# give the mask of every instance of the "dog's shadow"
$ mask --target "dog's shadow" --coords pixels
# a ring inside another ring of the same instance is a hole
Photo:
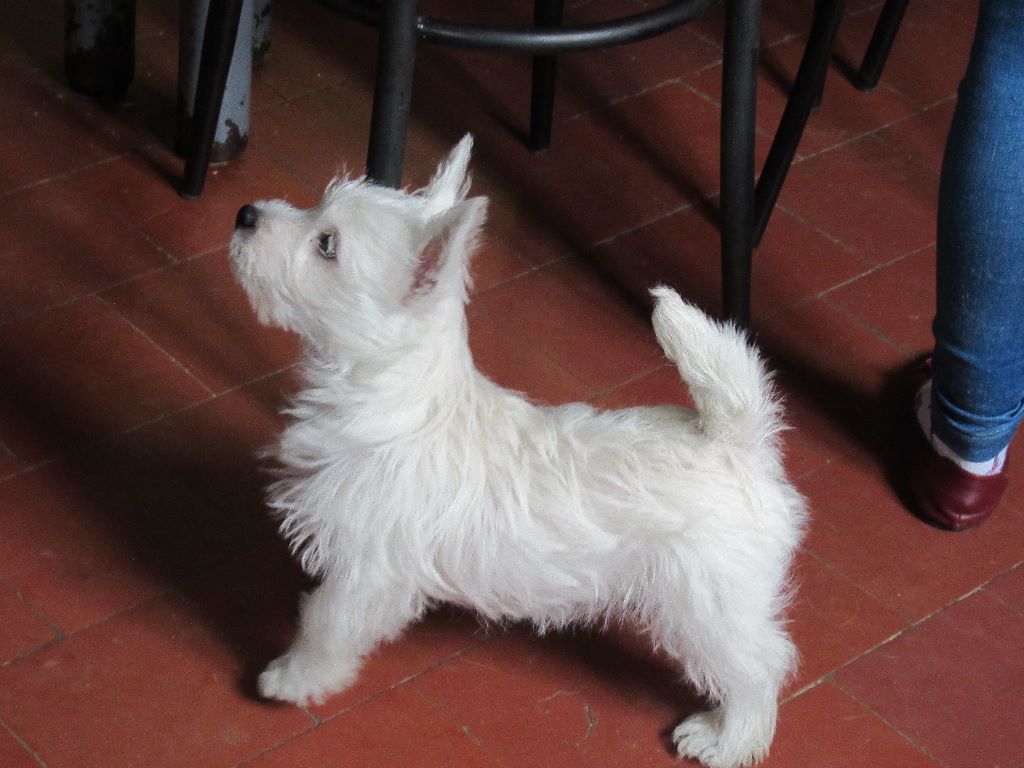
[[[662,651],[654,650],[649,637],[629,627],[617,627],[610,634],[589,630],[579,634],[571,634],[557,638],[555,642],[556,649],[576,663],[586,668],[587,673],[633,701],[642,701],[656,711],[669,710],[673,713],[659,734],[665,752],[676,755],[676,747],[671,735],[680,721],[695,713],[710,709],[713,705],[709,699],[696,691],[685,678],[678,665]]]
[[[9,353],[0,363],[9,374],[4,383],[4,399],[13,409],[8,425],[17,439],[16,447],[35,468],[6,482],[32,492],[18,497],[27,514],[35,510],[27,543],[41,531],[48,536],[46,557],[60,557],[63,566],[52,569],[39,560],[53,594],[39,608],[46,615],[52,606],[91,622],[155,598],[185,600],[193,617],[230,645],[245,666],[245,690],[250,693],[252,674],[289,640],[299,593],[310,585],[278,534],[262,498],[268,478],[255,453],[273,440],[277,430],[276,409],[284,398],[282,381],[245,388],[129,432],[114,436],[104,413],[78,393],[82,377],[67,376],[28,354],[16,357]],[[142,397],[127,386],[123,398]],[[10,530],[12,547],[19,541],[17,530]]]
[[[572,688],[571,694],[586,702],[595,701],[594,713],[586,703],[587,716],[600,723],[603,714],[614,720],[621,705],[630,718],[639,712],[665,721],[659,737],[666,752],[673,755],[677,752],[671,735],[679,722],[692,714],[712,708],[712,703],[693,688],[685,678],[678,664],[662,651],[656,649],[647,634],[628,625],[614,623],[606,629],[585,627],[554,631],[539,636],[529,623],[518,623],[503,627],[485,626],[486,638],[499,642],[506,634],[516,635],[519,645],[528,645],[527,656],[541,658],[541,668],[558,670],[551,683],[562,680]]]

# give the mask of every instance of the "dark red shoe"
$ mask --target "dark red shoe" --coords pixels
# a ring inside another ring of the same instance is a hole
[[[913,444],[915,453],[910,474],[910,490],[918,512],[934,524],[951,531],[962,531],[979,526],[988,518],[997,506],[1008,486],[1007,462],[997,475],[980,476],[968,472],[952,461],[937,454],[919,427],[912,399],[912,428],[917,437]],[[915,373],[916,385],[913,395],[930,379],[930,360],[926,360]]]
[[[997,506],[1008,486],[1008,478],[1005,464],[1000,473],[990,476],[979,476],[968,472],[946,458],[940,456],[922,439],[920,452],[911,471],[910,488],[918,509],[927,519],[944,528],[955,531],[961,531],[979,526],[988,518]]]

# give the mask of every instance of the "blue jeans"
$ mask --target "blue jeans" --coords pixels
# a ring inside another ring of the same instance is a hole
[[[992,458],[1010,443],[1024,413],[1024,2],[1020,0],[983,0],[969,65],[962,83],[943,162],[939,198],[937,249],[937,311],[933,327],[936,342],[933,363],[933,430],[960,457],[976,462]]]

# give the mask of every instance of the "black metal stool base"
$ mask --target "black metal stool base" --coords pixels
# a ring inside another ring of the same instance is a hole
[[[379,28],[378,59],[367,164],[367,177],[380,184],[397,187],[401,182],[417,40],[423,40],[471,48],[520,52],[534,56],[530,143],[534,149],[545,149],[550,143],[557,55],[565,51],[590,50],[644,40],[698,18],[715,0],[673,0],[633,16],[602,23],[562,26],[563,0],[535,0],[535,25],[527,28],[508,28],[455,23],[416,15],[416,0],[319,0],[326,5]],[[810,39],[766,164],[755,188],[755,112],[761,0],[726,0],[721,131],[721,217],[723,306],[725,315],[743,327],[749,322],[752,251],[766,226],[811,111],[819,100],[836,28],[844,8],[844,0],[817,0]],[[186,165],[185,196],[199,196],[234,42],[242,0],[211,0],[191,147]]]

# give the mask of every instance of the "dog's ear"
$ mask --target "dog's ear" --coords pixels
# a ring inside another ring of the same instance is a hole
[[[468,192],[469,182],[467,171],[472,149],[473,139],[471,134],[466,134],[462,139],[451,151],[446,159],[440,163],[431,181],[422,191],[428,205],[428,215],[436,215],[454,206],[464,200]]]
[[[462,201],[435,217],[429,226],[425,244],[420,250],[413,272],[407,299],[411,299],[437,293],[453,294],[464,297],[469,281],[468,266],[469,258],[476,246],[477,237],[485,220],[488,201],[486,197],[475,197]]]

